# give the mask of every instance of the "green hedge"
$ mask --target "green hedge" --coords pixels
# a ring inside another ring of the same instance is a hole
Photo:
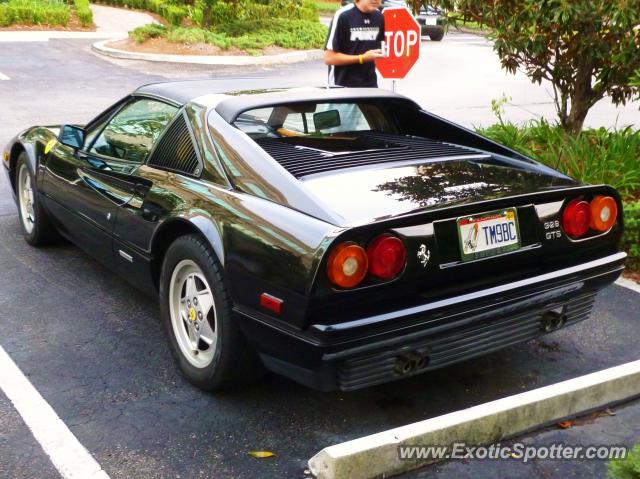
[[[131,32],[131,36],[140,44],[149,38],[163,37],[172,42],[189,44],[204,43],[215,45],[225,50],[231,47],[235,47],[252,53],[256,53],[263,48],[273,45],[285,48],[305,49],[321,47],[326,36],[326,27],[317,22],[311,22],[304,20],[272,19],[267,23],[257,20],[242,22],[238,21],[215,27],[211,30],[199,28],[167,27],[153,24],[140,27]]]
[[[92,11],[89,6],[89,0],[74,0],[74,5],[77,16],[80,22],[83,27],[88,27],[93,25],[93,16]]]
[[[47,1],[37,0],[10,0],[5,3],[0,3],[0,26],[9,26],[13,24],[34,25],[41,24],[67,26],[70,16],[70,7],[63,2],[53,0]]]
[[[630,202],[624,202],[624,226],[623,247],[629,255],[626,264],[627,268],[640,272],[640,200]]]

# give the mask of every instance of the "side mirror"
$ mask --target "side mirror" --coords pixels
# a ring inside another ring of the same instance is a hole
[[[338,127],[341,125],[341,120],[340,115],[338,110],[334,109],[316,113],[313,115],[313,119],[314,125],[316,131]]]
[[[85,135],[85,131],[81,128],[71,125],[62,125],[58,137],[58,141],[63,145],[71,147],[75,149],[80,149],[84,145]]]

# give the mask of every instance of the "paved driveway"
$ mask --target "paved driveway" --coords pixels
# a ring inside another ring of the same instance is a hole
[[[179,375],[170,357],[157,317],[157,305],[71,245],[34,250],[23,242],[7,185],[3,183],[0,197],[0,343],[50,405],[112,478],[146,477],[303,477],[307,458],[326,445],[434,416],[628,361],[637,359],[639,295],[615,285],[600,294],[593,319],[551,336],[424,376],[352,393],[317,393],[274,375],[248,389],[214,396],[194,389]],[[14,132],[33,123],[83,122],[139,84],[173,76],[219,76],[231,86],[301,84],[318,83],[326,69],[319,63],[252,71],[193,69],[178,70],[169,66],[107,61],[90,54],[87,41],[57,40],[46,43],[1,44],[0,71],[11,79],[0,83],[0,102],[5,113],[0,117],[0,142],[5,143]],[[57,477],[57,473],[6,398],[0,392],[0,477]],[[275,451],[276,458],[258,460],[246,455],[255,448]]]

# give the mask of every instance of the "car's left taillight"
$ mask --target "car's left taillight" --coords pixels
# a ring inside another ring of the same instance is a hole
[[[365,278],[368,268],[368,258],[364,249],[356,243],[352,242],[344,242],[339,244],[334,248],[329,256],[327,263],[327,275],[329,280],[335,285],[345,288],[351,288],[358,285]]]
[[[406,264],[406,248],[402,240],[388,233],[377,236],[368,242],[366,250],[358,243],[351,241],[345,241],[335,246],[329,255],[326,266],[327,276],[331,283],[342,288],[352,288],[362,283],[368,273],[372,279],[388,281],[395,278],[402,272]]]

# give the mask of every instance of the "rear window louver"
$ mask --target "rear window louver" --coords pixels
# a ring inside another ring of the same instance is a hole
[[[171,124],[158,143],[152,156],[149,161],[149,165],[172,171],[193,175],[198,175],[201,170],[201,164],[191,137],[184,113],[181,113]]]
[[[295,143],[302,141],[296,137],[280,138],[263,138],[255,140],[258,145],[296,178],[319,173],[361,166],[385,163],[410,161],[444,157],[481,154],[476,150],[420,137],[383,133],[363,132],[351,133],[347,135],[365,141],[370,140],[375,147],[358,151],[332,152],[323,150],[319,148],[311,148]],[[380,142],[384,143],[384,148],[379,148]],[[327,138],[327,142],[333,141]]]

